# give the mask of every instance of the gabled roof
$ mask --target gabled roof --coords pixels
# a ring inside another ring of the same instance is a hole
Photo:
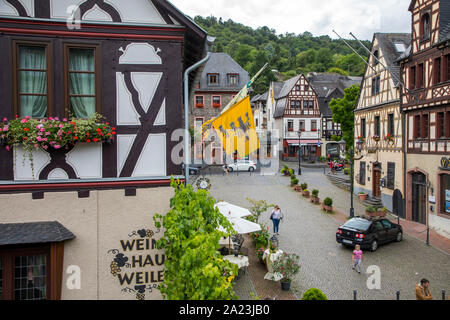
[[[333,73],[316,73],[315,72],[307,74],[307,80],[319,97],[327,97],[337,89],[344,93],[344,90],[349,87],[356,84],[360,84],[362,80],[362,77],[355,77],[345,76]]]
[[[75,235],[58,222],[56,221],[48,221],[44,222],[16,223],[0,224],[0,246],[7,245],[29,244],[48,243],[61,242],[75,238]]]
[[[396,48],[396,44],[403,44],[406,49],[411,45],[411,34],[407,33],[375,33],[374,38],[378,40],[379,47],[385,60],[385,64],[388,68],[388,70],[391,74],[395,86],[399,85],[398,79],[400,79],[400,66],[397,60],[407,51],[399,52]]]
[[[285,97],[291,92],[293,88],[300,78],[301,78],[302,74],[301,74],[299,75],[298,75],[285,81],[284,80],[283,86],[280,91],[278,95],[274,95],[276,99],[280,99]]]
[[[274,118],[278,118],[283,116],[285,111],[286,105],[286,97],[276,100],[275,110],[274,111],[274,115],[273,113]]]
[[[248,72],[239,65],[231,56],[226,53],[220,52],[222,53],[211,53],[211,57],[206,63],[204,67],[201,75],[200,84],[200,88],[196,90],[207,91],[240,91],[250,80]],[[219,74],[219,86],[208,86],[208,74]],[[232,86],[228,85],[227,76],[229,74],[239,74],[239,81],[236,85]]]

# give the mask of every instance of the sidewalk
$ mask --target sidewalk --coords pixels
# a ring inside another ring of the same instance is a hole
[[[346,222],[349,216],[350,209],[349,192],[334,186],[326,177],[322,170],[308,170],[306,169],[302,171],[302,175],[298,177],[301,182],[307,182],[309,191],[316,188],[320,191],[319,197],[323,199],[329,195],[333,200],[333,205],[335,213],[333,216],[336,220],[342,223]],[[426,243],[427,234],[425,225],[411,221],[400,219],[400,225],[402,226],[405,233]],[[434,247],[450,255],[450,239],[446,238],[430,228],[429,237],[429,244]],[[355,216],[363,214],[365,210],[365,206],[357,195],[353,195],[354,209]],[[389,213],[388,218],[397,224],[397,216]],[[291,168],[296,168],[290,163],[281,163],[281,165],[287,164]]]

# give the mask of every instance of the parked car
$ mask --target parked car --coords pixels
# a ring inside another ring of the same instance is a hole
[[[402,239],[403,231],[401,226],[386,219],[369,219],[361,217],[356,217],[349,220],[343,225],[339,227],[336,233],[336,241],[346,246],[354,246],[358,243],[363,248],[369,249],[372,251],[376,251],[379,245],[393,241],[400,242]]]
[[[201,170],[197,167],[191,167],[190,165],[189,170],[189,175],[197,175],[199,172]]]
[[[253,161],[247,160],[237,160],[236,162],[232,164],[228,164],[228,170],[229,172],[236,171],[247,171],[251,172],[256,170],[256,165]],[[223,167],[225,170],[226,165],[224,165]]]

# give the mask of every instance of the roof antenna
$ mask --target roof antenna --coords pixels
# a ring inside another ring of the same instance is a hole
[[[341,40],[362,60],[368,66],[375,72],[378,72],[373,68],[374,67],[367,62],[365,58],[360,55],[353,47],[334,30],[332,30],[339,38]]]

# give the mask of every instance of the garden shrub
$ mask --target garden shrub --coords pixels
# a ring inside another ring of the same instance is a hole
[[[325,294],[320,290],[316,288],[310,288],[312,289],[308,289],[303,295],[302,300],[328,300]]]
[[[333,202],[334,201],[330,198],[328,197],[323,200],[324,205],[328,206],[332,206]]]

